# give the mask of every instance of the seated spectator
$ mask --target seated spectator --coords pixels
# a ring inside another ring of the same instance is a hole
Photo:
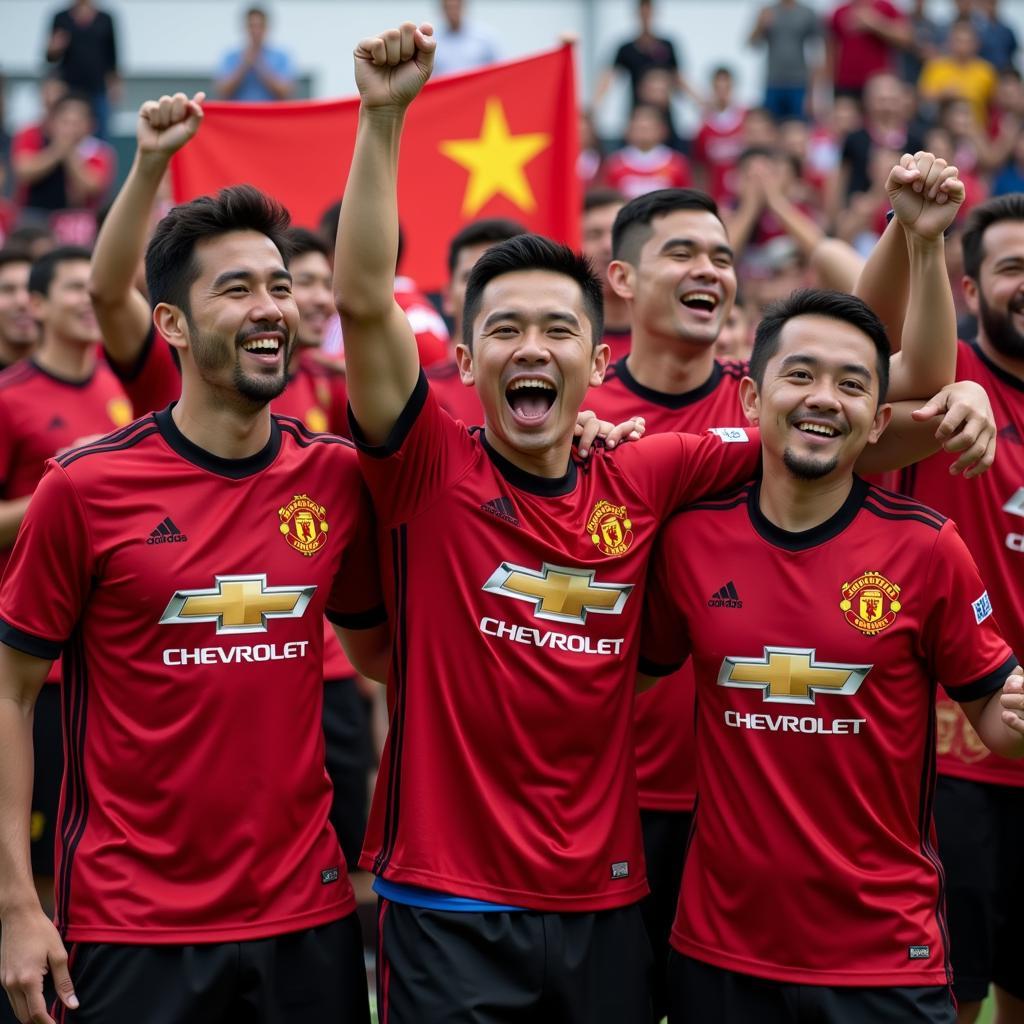
[[[994,178],[992,189],[992,195],[996,196],[1016,192],[1024,192],[1024,132],[1017,137],[1015,146],[1008,162]]]
[[[295,75],[291,59],[287,52],[267,44],[268,15],[261,7],[251,7],[245,14],[247,45],[228,52],[222,59],[215,88],[220,98],[236,101],[261,102],[289,99],[294,95]]]
[[[501,58],[494,34],[472,20],[466,21],[464,9],[464,0],[441,0],[442,19],[434,23],[437,43],[434,64],[434,75],[444,74],[476,68],[496,62]]]
[[[729,68],[719,67],[712,72],[711,100],[703,121],[694,139],[692,153],[698,185],[713,197],[720,206],[726,203],[735,195],[734,171],[739,157],[744,148],[744,123],[747,111],[734,100],[734,76]]]
[[[686,158],[666,145],[668,130],[663,115],[657,108],[641,105],[635,108],[630,118],[626,134],[626,146],[610,155],[605,166],[605,180],[609,187],[616,189],[629,199],[658,189],[686,187],[690,185],[690,170]]]
[[[48,213],[69,209],[84,209],[95,211],[112,185],[115,169],[115,156],[111,147],[92,135],[92,115],[89,100],[76,94],[66,94],[56,101],[43,122],[25,128],[15,136],[12,145],[12,164],[16,186],[15,200],[24,210]]]
[[[983,129],[988,125],[989,106],[996,90],[997,74],[993,65],[978,56],[979,40],[972,22],[965,17],[955,22],[950,28],[943,53],[926,61],[917,86],[921,97],[934,105],[948,100],[961,99],[970,103],[975,121]]]
[[[744,149],[755,147],[763,147],[772,148],[776,146],[778,141],[778,126],[773,114],[764,107],[750,108],[744,117],[742,137]]]

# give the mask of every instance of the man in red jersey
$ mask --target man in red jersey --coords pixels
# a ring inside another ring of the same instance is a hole
[[[764,470],[757,481],[718,499],[696,504],[671,521],[664,532],[647,596],[642,671],[656,677],[692,657],[697,687],[698,806],[687,855],[669,965],[670,1021],[707,1022],[754,1020],[768,1024],[874,1022],[953,1024],[942,871],[933,843],[936,681],[958,701],[989,747],[1007,756],[1024,756],[1024,677],[994,622],[983,582],[953,523],[918,503],[868,485],[853,474],[854,463],[887,427],[888,340],[881,322],[859,299],[836,292],[804,291],[776,305],[762,319],[741,396],[748,419],[760,426]]]
[[[321,718],[323,614],[329,614],[359,671],[379,677],[387,649],[368,503],[351,443],[270,414],[269,402],[283,391],[299,318],[284,257],[287,212],[253,188],[243,185],[175,208],[159,225],[147,250],[146,269],[155,327],[179,355],[182,396],[173,406],[50,462],[25,518],[0,591],[0,976],[20,1021],[51,1021],[43,1005],[43,976],[50,971],[62,1001],[54,1007],[61,1020],[108,1024],[150,1019],[155,1005],[166,1022],[368,1020],[361,940],[343,857],[328,820],[332,791],[325,772]],[[39,908],[27,869],[32,707],[51,660],[62,651],[66,766],[59,821],[56,929]]]
[[[954,518],[981,570],[998,624],[1015,650],[1024,650],[1024,595],[1019,584],[1024,538],[1024,440],[1024,196],[1014,194],[991,199],[972,210],[963,233],[964,295],[979,324],[977,340],[958,343],[957,378],[982,383],[993,401],[1000,448],[993,470],[977,481],[950,480],[948,459],[939,454],[901,474],[899,490]],[[938,781],[936,815],[939,845],[948,880],[947,901],[959,1022],[973,1024],[993,983],[1000,1024],[1024,1023],[1024,991],[1019,962],[1024,949],[1017,924],[1024,907],[1016,875],[1024,840],[1024,764],[991,755],[960,710],[949,700],[938,701]],[[898,301],[900,293],[892,294],[893,283],[903,280],[902,247],[889,248],[882,263],[872,262],[876,280],[891,292],[886,298]]]
[[[604,329],[603,342],[610,347],[609,364],[614,363],[629,353],[631,333],[628,304],[612,289],[608,275],[608,268],[612,259],[612,229],[618,212],[625,204],[627,198],[615,189],[600,187],[588,191],[584,198],[582,224],[581,252],[589,259],[602,282],[604,301]]]
[[[39,339],[39,327],[29,311],[28,279],[32,260],[30,255],[22,249],[4,248],[0,250],[0,371],[28,356]]]
[[[587,404],[606,420],[630,410],[644,416],[649,431],[699,431],[741,416],[740,383],[746,372],[745,364],[715,360],[713,346],[732,307],[737,287],[731,246],[716,205],[707,194],[692,190],[667,190],[630,201],[615,220],[616,259],[611,266],[611,278],[631,310],[636,324],[634,346],[628,357],[611,367],[601,387],[588,394]],[[655,1019],[660,1020],[668,1005],[664,970],[696,792],[693,726],[693,675],[690,663],[637,699],[635,724],[637,773],[650,895],[642,905],[656,962],[653,995]],[[952,172],[948,176],[954,202],[919,197],[917,204],[895,204],[928,254],[914,261],[916,320],[903,354],[894,358],[894,369],[908,358],[919,376],[921,363],[929,368],[921,391],[910,379],[902,385],[904,399],[940,383],[929,371],[942,365],[943,337],[952,337],[953,311],[942,253],[942,231],[955,215],[962,192]],[[924,411],[946,415],[947,426],[961,423],[971,396],[949,396]],[[918,178],[903,169],[891,180],[894,200]],[[955,445],[971,444],[981,424],[958,436]],[[948,169],[930,162],[927,169],[938,179]],[[979,456],[975,448],[962,463],[968,465]],[[895,371],[907,378],[906,367]]]

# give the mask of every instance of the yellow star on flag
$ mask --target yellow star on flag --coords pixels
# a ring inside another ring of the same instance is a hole
[[[525,165],[551,144],[551,136],[545,132],[511,135],[503,106],[499,97],[489,97],[486,102],[480,136],[475,139],[442,141],[439,147],[443,154],[470,172],[462,207],[463,216],[472,217],[494,196],[502,194],[524,211],[531,212],[536,208],[536,201],[524,171]]]

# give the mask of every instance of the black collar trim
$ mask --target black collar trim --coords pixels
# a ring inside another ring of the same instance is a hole
[[[716,360],[713,365],[712,373],[704,383],[695,389],[679,394],[666,393],[642,385],[633,377],[627,366],[627,356],[614,363],[615,374],[626,388],[647,402],[671,409],[678,409],[694,404],[713,393],[721,381],[723,373],[721,364]]]
[[[791,551],[800,551],[810,549],[838,536],[852,523],[862,506],[871,485],[856,475],[850,493],[838,511],[826,521],[806,531],[792,532],[784,530],[768,520],[760,510],[759,501],[761,482],[760,478],[751,489],[748,501],[748,512],[754,529],[766,541],[776,547]]]
[[[984,352],[976,340],[967,343],[982,362],[996,377],[1009,386],[1020,391],[1024,391],[1024,381],[1020,378],[994,363]]]
[[[571,493],[576,487],[578,470],[576,462],[570,458],[568,468],[565,474],[558,478],[543,477],[528,472],[516,466],[494,449],[487,440],[483,429],[479,427],[479,438],[485,452],[503,477],[516,488],[543,497],[557,497]]]
[[[281,447],[281,430],[275,418],[271,417],[271,436],[262,450],[250,456],[239,459],[227,459],[216,455],[200,447],[183,435],[174,422],[171,412],[176,402],[153,415],[164,441],[182,458],[200,468],[229,479],[242,479],[263,471],[273,463]]]
[[[88,376],[83,379],[72,380],[61,376],[47,369],[37,362],[34,358],[30,358],[29,361],[35,370],[46,377],[62,385],[74,388],[83,389],[91,383],[95,375],[96,370],[95,366]]]

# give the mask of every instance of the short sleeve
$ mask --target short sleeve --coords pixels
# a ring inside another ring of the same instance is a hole
[[[640,657],[638,667],[641,674],[657,677],[669,676],[682,666],[691,653],[689,630],[680,601],[679,567],[682,563],[677,546],[681,539],[682,527],[679,518],[674,518],[667,523],[660,534],[651,560],[641,626]]]
[[[11,426],[9,414],[6,403],[0,400],[0,497],[9,500],[6,489],[13,470],[15,447],[15,433]]]
[[[435,501],[467,465],[472,456],[474,445],[465,427],[457,423],[443,410],[430,389],[422,369],[413,392],[388,437],[381,446],[368,443],[349,406],[349,417],[352,436],[359,452],[360,465],[380,521],[385,527],[408,521]]]
[[[150,412],[162,409],[178,398],[181,392],[181,372],[171,347],[152,325],[136,361],[130,366],[125,366],[108,359],[111,369],[120,382],[132,405],[135,417],[140,417]]]
[[[999,630],[988,595],[975,563],[953,522],[948,519],[942,527],[934,551],[925,586],[921,590],[921,599],[930,602],[922,631],[923,653],[934,678],[942,684],[952,699],[962,702],[983,698],[1000,688],[1017,661]]]
[[[27,654],[49,660],[55,659],[81,616],[91,589],[94,570],[94,556],[84,509],[71,481],[57,464],[50,461],[29,505],[0,586],[0,641]]]
[[[377,553],[375,522],[368,493],[361,485],[356,498],[353,524],[348,533],[347,544],[327,602],[326,616],[331,623],[342,628],[351,629],[373,628],[386,620]]]

